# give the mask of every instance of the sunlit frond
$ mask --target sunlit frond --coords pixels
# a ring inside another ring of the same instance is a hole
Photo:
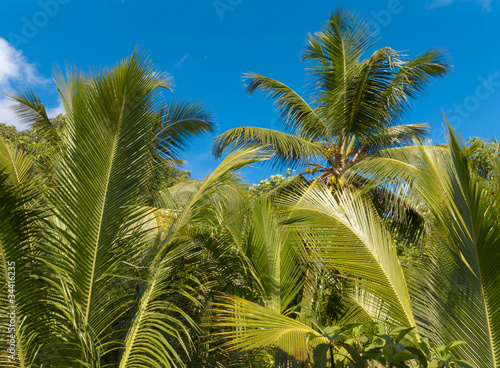
[[[218,136],[213,145],[213,152],[216,157],[220,157],[225,150],[232,151],[238,149],[261,147],[269,148],[273,154],[272,163],[276,165],[287,166],[294,166],[306,160],[314,160],[314,158],[320,157],[323,151],[321,143],[302,138],[286,133],[259,127],[240,127],[234,128]]]
[[[321,140],[330,135],[324,123],[317,115],[314,109],[298,94],[289,87],[278,81],[253,73],[248,73],[244,75],[244,81],[248,92],[251,96],[257,90],[264,92],[274,101],[281,115],[284,125],[289,132],[303,138],[314,140]]]
[[[390,237],[369,202],[354,194],[347,194],[335,196],[323,185],[318,184],[308,189],[305,189],[302,196],[291,199],[295,202],[291,216],[297,219],[292,226],[305,246],[311,260],[315,262],[320,262],[341,272],[354,282],[363,292],[371,294],[370,298],[358,299],[358,303],[367,302],[364,307],[375,320],[397,325],[415,326],[410,300],[403,271],[397,256],[396,249]]]

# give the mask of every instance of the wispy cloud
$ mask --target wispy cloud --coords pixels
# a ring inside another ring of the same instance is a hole
[[[64,113],[64,107],[62,102],[59,98],[58,103],[59,104],[55,107],[46,109],[47,115],[49,118],[53,118],[62,113]]]
[[[49,82],[49,79],[45,78],[39,74],[35,64],[28,62],[26,58],[20,50],[16,50],[7,40],[0,38],[0,86],[5,88],[11,85],[11,83],[25,83],[34,85],[39,84],[45,84]]]
[[[446,7],[458,1],[456,0],[431,0],[427,2],[427,8],[431,9],[434,8],[442,7]],[[483,7],[484,10],[490,10],[492,0],[460,0],[463,1],[472,1],[479,4]]]
[[[11,45],[7,40],[0,38],[0,121],[7,124],[14,125],[19,129],[23,129],[28,127],[20,121],[10,107],[14,103],[4,95],[10,92],[14,89],[21,88],[30,88],[48,85],[51,80],[41,75],[35,63],[29,62],[22,52]],[[49,116],[53,117],[62,111],[62,105],[48,110]]]
[[[19,121],[16,115],[12,109],[11,110],[12,101],[9,100],[5,98],[0,98],[0,123],[4,123],[8,125],[13,125],[17,127],[19,129],[23,129],[27,128],[27,126]]]
[[[189,56],[189,54],[187,54],[183,56],[174,67],[179,70],[183,69],[182,68],[182,66],[185,61]]]
[[[212,157],[212,155],[211,151],[207,151],[209,152],[202,153],[198,155],[198,161],[206,161],[211,159]]]

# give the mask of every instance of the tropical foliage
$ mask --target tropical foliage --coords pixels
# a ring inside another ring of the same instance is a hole
[[[235,128],[216,139],[216,153],[229,152],[204,180],[192,180],[178,169],[182,153],[194,137],[213,130],[212,116],[201,103],[167,100],[162,92],[171,89],[171,82],[138,52],[118,64],[90,75],[72,69],[55,74],[55,80],[65,114],[50,120],[40,99],[32,90],[11,95],[20,117],[32,126],[24,132],[0,125],[0,282],[3,287],[0,299],[1,367],[322,367],[426,367],[500,367],[500,165],[496,146],[477,138],[467,144],[449,127],[447,145],[433,146],[419,140],[426,129],[420,125],[397,125],[412,98],[433,79],[449,69],[435,49],[409,60],[389,48],[380,49],[367,59],[360,59],[373,42],[361,22],[350,13],[336,12],[322,32],[310,37],[305,57],[317,64],[309,71],[315,78],[316,94],[310,105],[281,83],[253,74],[249,90],[262,89],[274,96],[290,134],[254,128]],[[321,174],[311,177],[286,173],[250,187],[237,173],[249,164],[280,162],[292,166],[305,163]],[[418,214],[420,234],[416,238],[406,209]]]
[[[485,177],[490,179],[495,167],[498,163],[500,159],[500,141],[497,139],[489,139],[485,140],[479,137],[475,137],[467,141],[471,148],[469,148],[472,152],[471,157],[476,167],[481,174]]]
[[[375,321],[391,328],[395,326],[417,327],[415,338],[428,335],[435,344],[445,345],[454,340],[463,340],[467,345],[457,344],[457,355],[479,367],[497,367],[498,327],[494,325],[497,319],[498,287],[498,254],[495,250],[499,243],[498,188],[498,173],[491,182],[483,181],[469,155],[470,151],[450,130],[449,149],[429,146],[416,147],[411,156],[406,156],[406,151],[397,149],[386,152],[387,156],[365,161],[357,167],[369,166],[370,172],[385,178],[393,176],[394,182],[413,183],[406,191],[428,209],[430,230],[422,240],[420,255],[404,268],[397,259],[395,247],[375,212],[370,210],[370,200],[363,200],[363,193],[345,193],[335,196],[323,185],[304,188],[300,194],[291,193],[284,199],[277,199],[279,205],[289,207],[287,220],[297,237],[297,247],[303,248],[302,253],[307,263],[329,268],[341,273],[347,284],[343,302],[345,310],[336,325],[344,326],[353,322]],[[252,349],[263,342],[276,345],[288,354],[306,359],[308,335],[320,336],[325,327],[318,323],[314,313],[305,301],[294,317],[286,316],[234,297],[226,297],[225,302],[218,305],[220,316],[212,323],[217,326],[230,326],[236,329],[224,333],[233,348]],[[396,161],[400,166],[398,175],[387,161]],[[247,328],[248,332],[242,333],[236,326]]]
[[[143,355],[144,349],[170,366],[181,361],[173,345],[186,349],[185,331],[191,320],[166,295],[190,299],[190,283],[175,279],[176,263],[186,250],[183,240],[160,239],[156,229],[159,215],[148,205],[151,196],[149,189],[155,185],[157,167],[168,164],[191,136],[211,129],[211,122],[202,106],[185,102],[159,105],[159,88],[169,88],[169,84],[154,69],[151,63],[134,54],[131,58],[94,76],[89,76],[73,71],[56,76],[56,83],[65,108],[65,135],[58,136],[36,95],[29,93],[16,97],[25,116],[32,115],[36,124],[43,128],[47,138],[59,142],[58,155],[50,161],[48,176],[31,177],[35,162],[21,150],[2,141],[3,194],[9,196],[10,214],[5,210],[2,218],[8,223],[2,229],[2,283],[8,281],[7,264],[15,261],[16,335],[17,359],[12,360],[12,366],[98,366],[119,362],[123,366],[135,366],[158,359]],[[156,344],[144,346],[147,336],[156,333],[158,337]]]
[[[295,175],[292,176],[292,173],[295,174],[295,170],[287,169],[285,172],[284,176],[280,174],[275,175],[271,175],[268,179],[261,180],[259,183],[251,185],[248,189],[253,195],[258,196],[262,195],[279,188],[289,180],[294,178]]]

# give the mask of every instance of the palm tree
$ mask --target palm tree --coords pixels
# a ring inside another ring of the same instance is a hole
[[[38,270],[42,263],[37,260],[38,250],[33,240],[40,236],[40,226],[36,225],[44,216],[44,210],[37,204],[39,183],[35,180],[30,178],[33,170],[33,160],[21,150],[12,147],[0,137],[0,280],[4,286],[4,294],[0,303],[0,320],[4,327],[4,332],[1,337],[2,345],[9,347],[0,353],[0,362],[7,367],[30,367],[34,363],[36,356],[38,333],[32,328],[47,309],[33,300],[45,298],[37,284],[38,279],[33,280],[29,275]],[[23,320],[25,315],[31,315],[34,319],[30,321]]]
[[[467,342],[466,346],[459,348],[460,355],[480,367],[500,367],[500,322],[499,318],[500,286],[499,279],[500,215],[499,211],[500,167],[495,163],[488,179],[484,179],[483,174],[471,158],[479,141],[467,148],[465,142],[448,126],[448,149],[421,146],[409,153],[399,149],[387,150],[383,156],[360,163],[358,169],[367,169],[376,177],[382,177],[400,183],[414,183],[406,194],[422,201],[432,216],[432,229],[425,242],[426,257],[413,268],[424,271],[413,275],[411,284],[417,289],[413,292],[421,308],[415,310],[422,330],[435,337],[437,342],[452,339],[459,339]],[[392,170],[388,168],[387,162],[392,162]]]
[[[34,93],[22,93],[17,96],[23,116],[45,128],[47,137],[58,143],[58,152],[50,162],[50,174],[42,184],[32,176],[33,161],[20,150],[0,141],[1,186],[0,257],[1,282],[6,285],[11,276],[11,262],[15,262],[16,281],[14,290],[16,303],[14,357],[8,357],[2,349],[2,366],[96,367],[111,364],[122,367],[163,366],[183,366],[183,352],[188,351],[192,319],[178,306],[187,301],[195,303],[192,290],[193,281],[183,273],[179,260],[189,257],[192,240],[181,231],[180,219],[166,223],[167,236],[158,231],[158,224],[166,218],[158,209],[148,206],[150,193],[160,161],[172,159],[191,137],[213,128],[207,113],[199,104],[181,103],[163,104],[159,91],[170,86],[149,61],[135,52],[131,57],[112,68],[90,76],[71,70],[56,75],[56,85],[65,109],[66,133],[60,137],[47,117],[43,105]],[[10,301],[2,298],[0,309],[4,323]],[[184,223],[194,220],[193,210],[181,216]]]
[[[241,261],[240,267],[231,269],[229,273],[233,279],[243,280],[238,288],[217,288],[216,292],[237,295],[255,303],[259,304],[279,315],[291,316],[300,311],[305,292],[305,285],[309,282],[307,274],[307,267],[303,262],[292,238],[293,234],[289,230],[287,226],[283,226],[281,216],[275,209],[269,197],[256,200],[250,200],[236,206],[241,212],[235,217],[226,217],[221,227],[221,237],[225,242],[218,241],[215,246],[207,249],[213,253],[219,254],[220,263],[230,264],[226,255],[219,249],[224,248],[231,250],[232,254],[238,254]],[[288,356],[279,350],[267,352],[267,362],[285,362],[289,360]],[[223,330],[216,333],[211,331],[214,335],[227,333]],[[235,207],[232,201],[231,207]]]
[[[500,284],[498,278],[500,235],[499,208],[500,194],[500,167],[496,168],[490,180],[483,179],[469,158],[475,147],[467,147],[450,128],[449,135],[449,147],[418,146],[410,150],[399,148],[386,150],[382,157],[366,159],[357,164],[356,170],[368,170],[375,176],[405,185],[406,193],[429,209],[428,221],[431,230],[422,240],[422,253],[409,267],[403,267],[397,258],[391,237],[368,199],[364,198],[364,192],[355,191],[332,196],[326,186],[317,183],[304,189],[302,194],[287,194],[276,201],[289,208],[290,217],[286,220],[306,263],[317,263],[340,271],[343,277],[349,280],[347,311],[340,324],[375,321],[391,327],[399,325],[417,328],[418,336],[428,336],[435,345],[445,345],[457,340],[465,341],[467,345],[458,346],[454,353],[457,358],[466,360],[476,367],[499,367],[498,355],[500,330],[499,317]],[[326,339],[325,330],[315,321],[304,316],[315,317],[306,309],[299,310],[297,315],[284,315],[262,305],[236,296],[226,295],[216,306],[216,315],[211,318],[212,325],[230,328],[223,336],[228,339],[224,346],[228,349],[253,349],[268,346],[278,347],[297,357],[303,357],[311,339]]]
[[[432,49],[412,59],[388,47],[379,49],[363,60],[363,56],[375,45],[374,35],[369,34],[365,23],[350,12],[339,10],[332,14],[322,31],[309,36],[302,60],[310,61],[312,66],[307,69],[311,97],[309,102],[288,86],[276,80],[254,73],[244,74],[249,94],[259,90],[274,100],[281,117],[286,132],[256,127],[239,127],[231,129],[219,136],[214,144],[213,152],[218,158],[226,150],[265,145],[274,153],[274,164],[293,166],[299,165],[306,166],[305,173],[320,173],[320,178],[327,183],[334,183],[352,163],[390,147],[404,146],[424,137],[428,127],[424,124],[397,125],[409,108],[411,100],[426,88],[433,78],[442,76],[450,70],[442,50]]]
[[[384,322],[388,326],[415,326],[410,294],[405,281],[406,277],[398,260],[395,246],[370,201],[355,193],[335,197],[323,183],[318,182],[312,186],[302,188],[279,198],[272,209],[264,207],[267,217],[281,218],[278,223],[269,220],[258,231],[262,239],[270,239],[262,251],[247,256],[252,264],[263,258],[259,263],[274,271],[272,278],[260,268],[258,274],[279,292],[275,298],[282,301],[282,305],[270,302],[268,298],[252,299],[226,294],[215,304],[214,315],[210,319],[212,327],[227,328],[222,332],[215,333],[214,337],[223,337],[228,339],[221,345],[229,350],[238,349],[246,350],[267,347],[278,347],[277,354],[276,367],[290,359],[300,366],[307,366],[308,354],[308,336],[321,336],[312,301],[316,298],[314,281],[318,278],[317,268],[339,272],[342,278],[349,281],[342,304],[342,312],[336,322],[342,324],[372,321]],[[292,262],[294,257],[289,255],[287,260],[272,253],[271,249],[291,250],[300,262]]]

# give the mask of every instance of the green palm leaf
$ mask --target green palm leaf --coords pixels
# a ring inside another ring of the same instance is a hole
[[[390,147],[397,147],[413,145],[416,141],[421,143],[427,135],[429,130],[428,124],[409,124],[405,125],[396,125],[383,128],[376,131],[372,134],[362,139],[357,143],[358,147],[362,146],[369,147],[369,151],[376,152],[379,156],[381,151]]]
[[[231,151],[237,149],[253,148],[265,146],[270,148],[274,154],[272,163],[292,166],[308,160],[314,160],[315,157],[321,157],[323,150],[321,144],[308,139],[302,138],[286,133],[268,129],[256,127],[241,127],[234,128],[218,136],[213,145],[213,152],[216,157],[220,157],[225,149]]]
[[[271,309],[235,296],[220,296],[220,303],[214,303],[214,311],[217,315],[210,319],[210,325],[216,327],[224,327],[235,328],[214,335],[225,340],[220,346],[230,350],[240,349],[247,350],[258,348],[265,346],[279,347],[283,351],[299,360],[303,361],[307,360],[307,340],[310,335],[317,337],[321,335],[312,328],[295,319],[283,315]]]
[[[181,348],[187,354],[188,346],[182,341],[190,339],[186,324],[196,329],[191,318],[172,301],[181,296],[197,305],[196,290],[190,288],[187,279],[173,282],[175,267],[186,267],[185,259],[195,256],[196,236],[190,233],[190,229],[197,227],[210,224],[213,220],[211,215],[216,211],[214,198],[220,193],[224,199],[224,190],[238,183],[238,179],[234,172],[245,165],[266,158],[256,150],[236,152],[228,157],[201,183],[187,183],[168,189],[164,199],[164,204],[169,206],[173,218],[165,231],[167,237],[159,247],[160,251],[154,257],[144,278],[144,290],[141,294],[131,327],[128,331],[120,361],[120,367],[142,367],[146,364],[158,367],[169,367],[184,366],[180,354],[165,336],[169,336],[179,342]],[[182,257],[184,262],[179,263]]]
[[[180,355],[175,346],[179,344],[183,350],[187,351],[186,342],[191,342],[187,325],[195,326],[192,320],[175,302],[180,296],[195,303],[196,291],[189,286],[185,279],[173,280],[177,278],[176,273],[180,259],[187,256],[192,249],[189,243],[189,239],[183,240],[182,239],[170,241],[167,247],[157,254],[150,266],[145,276],[143,288],[132,323],[127,333],[119,363],[119,367],[142,367],[146,366],[161,367],[175,367],[184,366]]]
[[[253,73],[248,73],[244,75],[244,83],[246,83],[249,95],[253,94],[256,90],[267,92],[268,96],[274,100],[280,113],[285,126],[291,133],[303,138],[314,140],[322,139],[330,135],[324,123],[317,115],[314,109],[294,91],[284,84],[275,80]]]
[[[474,169],[468,156],[470,151],[449,127],[449,147],[422,146],[395,148],[381,152],[379,157],[360,162],[351,169],[369,173],[376,183],[384,182],[393,188],[404,187],[403,193],[412,197],[415,202],[421,202],[432,213],[430,234],[424,237],[425,256],[408,275],[410,288],[413,298],[412,309],[418,321],[419,329],[439,342],[445,344],[453,340],[463,340],[468,344],[457,349],[458,354],[478,366],[498,367],[499,332],[498,317],[499,284],[498,265],[500,261],[496,252],[500,239],[498,208],[498,174],[491,180],[484,180]]]
[[[498,206],[499,201],[498,190],[498,174],[491,183],[480,178],[478,173],[472,170],[464,143],[449,129],[449,143],[451,158],[439,160],[429,156],[419,189],[421,195],[431,210],[439,224],[439,231],[442,235],[441,242],[432,242],[434,246],[429,248],[430,260],[428,265],[430,290],[428,301],[431,311],[430,322],[441,340],[462,339],[469,344],[460,348],[462,356],[479,366],[500,367],[500,303],[500,288],[498,266],[500,259],[497,250],[500,244],[500,230]]]
[[[33,207],[33,203],[38,200],[38,192],[36,184],[30,177],[33,161],[20,150],[13,149],[0,138],[0,282],[3,286],[3,295],[0,301],[0,321],[4,327],[0,340],[4,348],[0,353],[0,365],[7,367],[31,367],[35,360],[43,337],[43,325],[46,309],[40,301],[43,297],[42,286],[37,279],[37,272],[41,265],[35,258],[39,252],[33,240],[40,236],[40,229],[38,221],[43,218],[43,213],[40,208]]]
[[[396,249],[382,223],[374,211],[370,202],[355,194],[346,194],[335,197],[326,187],[318,184],[306,190],[302,196],[293,197],[289,205],[293,206],[292,218],[301,219],[292,225],[301,243],[305,245],[306,251],[313,262],[320,262],[341,272],[355,283],[353,296],[375,320],[393,325],[416,326],[403,271],[397,256]]]
[[[26,183],[31,178],[34,164],[33,159],[29,156],[26,155],[22,149],[17,149],[13,147],[0,137],[0,169],[5,170],[5,174],[9,174],[9,180],[10,184],[19,184]]]
[[[211,121],[211,115],[201,103],[197,103],[186,101],[173,101],[158,108],[158,119],[152,131],[154,135],[152,146],[162,159],[175,159],[181,150],[185,150],[192,139],[198,135],[213,131],[213,124]]]
[[[149,238],[141,229],[141,221],[151,210],[140,206],[150,172],[150,142],[154,119],[157,88],[168,86],[151,64],[136,53],[110,70],[104,70],[91,78],[69,70],[66,79],[60,74],[55,81],[65,108],[68,133],[67,144],[58,163],[55,176],[56,188],[50,193],[50,200],[57,205],[57,220],[54,225],[59,233],[50,243],[50,265],[58,279],[54,284],[53,304],[60,314],[59,325],[71,326],[71,335],[60,335],[55,337],[67,342],[62,349],[65,358],[57,357],[53,364],[67,364],[72,359],[76,365],[101,364],[112,358],[109,352],[118,349],[119,342],[113,328],[131,306],[134,299],[130,265],[135,257],[139,257]]]
[[[19,91],[9,96],[13,101],[18,102],[13,107],[19,119],[24,123],[31,124],[50,142],[55,143],[59,143],[63,139],[57,126],[48,116],[44,105],[38,95],[33,90],[26,90],[22,91]]]

